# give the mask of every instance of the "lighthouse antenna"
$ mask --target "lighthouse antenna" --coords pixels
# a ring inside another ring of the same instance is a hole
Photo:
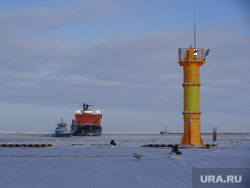
[[[196,29],[195,24],[196,26],[195,19],[195,3],[194,5],[194,49],[196,49]]]

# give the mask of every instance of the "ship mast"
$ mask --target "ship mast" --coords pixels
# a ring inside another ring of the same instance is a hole
[[[90,106],[94,106],[95,105],[91,105],[84,103],[82,103],[84,104],[80,106],[83,106],[83,112],[82,110],[83,115],[85,113],[91,113],[91,109],[89,109]]]

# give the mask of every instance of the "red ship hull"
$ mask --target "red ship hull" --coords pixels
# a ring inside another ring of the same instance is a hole
[[[72,122],[71,128],[71,132],[73,136],[100,136],[102,132],[102,128],[101,123],[102,114],[96,113],[98,114],[92,114],[92,112],[89,108],[88,110],[89,105],[84,103],[83,105],[83,109],[82,113],[78,112],[80,113],[75,114],[75,118]]]

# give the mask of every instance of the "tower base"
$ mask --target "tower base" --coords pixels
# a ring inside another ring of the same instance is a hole
[[[200,119],[198,118],[184,118],[184,133],[182,139],[180,143],[181,147],[182,145],[189,146],[204,146],[202,139],[200,135]]]

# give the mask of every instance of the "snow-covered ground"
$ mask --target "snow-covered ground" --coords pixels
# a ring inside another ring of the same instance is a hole
[[[132,153],[147,154],[169,153],[172,148],[155,148],[139,147],[139,145],[146,144],[177,144],[181,141],[182,134],[175,134],[161,135],[157,133],[129,133],[123,134],[105,133],[100,137],[82,137],[56,138],[44,133],[0,133],[0,144],[52,144],[54,147],[46,148],[0,148],[0,187],[7,188],[24,187],[22,188],[51,187],[81,187],[96,188],[100,187],[105,188],[117,187],[122,188],[134,187],[138,188],[175,187],[192,187],[192,168],[250,168],[250,134],[218,134],[218,147],[209,149],[199,149],[195,148],[187,149],[180,149],[183,155],[177,156],[158,156],[142,157],[140,161],[133,157]],[[207,144],[212,144],[212,134],[202,134],[203,142]],[[118,144],[114,147],[105,145],[91,145],[94,144],[109,144],[112,139]],[[72,157],[81,155],[82,156],[91,155],[98,156],[103,155],[104,157]],[[132,156],[106,157],[104,155],[130,155]],[[78,146],[72,147],[71,144],[84,144],[84,146]],[[27,156],[25,157],[15,157],[17,156]]]

